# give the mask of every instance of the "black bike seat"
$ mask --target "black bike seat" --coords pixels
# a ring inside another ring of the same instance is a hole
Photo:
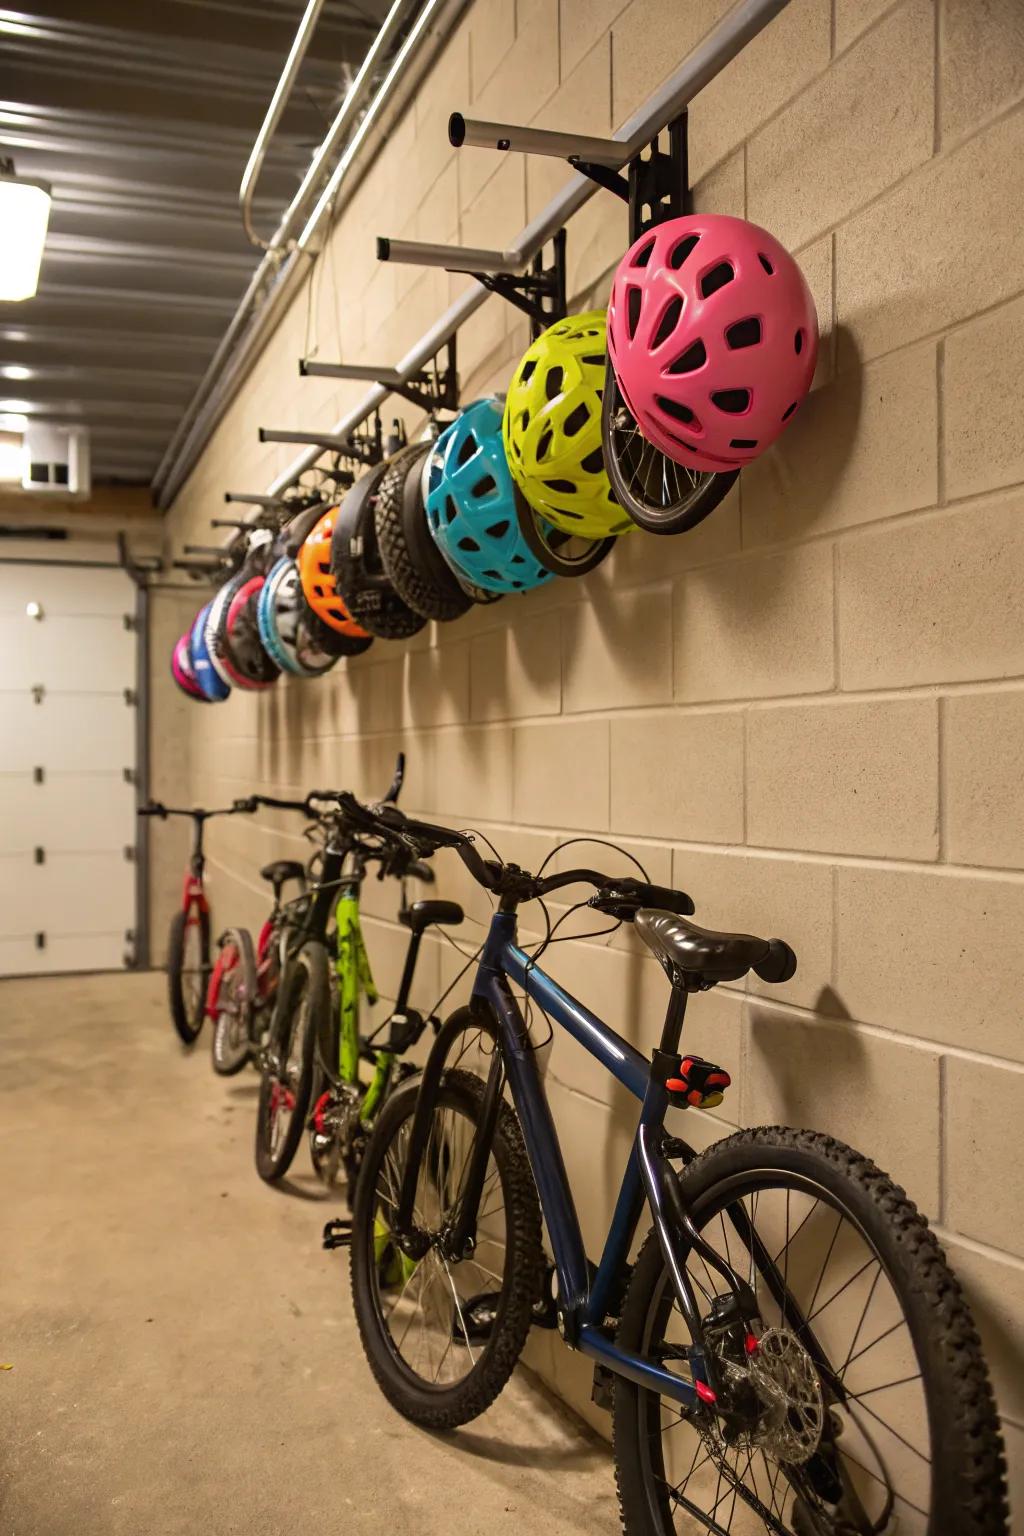
[[[458,903],[439,899],[422,899],[411,903],[407,910],[400,914],[401,920],[416,934],[421,934],[431,924],[459,925],[464,919],[464,911]]]
[[[769,940],[746,934],[715,931],[702,928],[677,913],[653,909],[640,909],[635,918],[635,929],[667,970],[701,978],[709,983],[736,981],[752,969],[766,982],[779,982],[790,979],[796,968],[796,958],[789,946],[777,939]]]
[[[271,862],[260,870],[261,877],[277,888],[292,879],[303,880],[305,876],[305,869],[303,864],[299,861],[283,859]]]

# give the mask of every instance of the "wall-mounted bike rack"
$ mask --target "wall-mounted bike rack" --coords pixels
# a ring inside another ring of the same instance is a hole
[[[675,131],[683,137],[673,150],[671,129],[668,150],[650,148],[666,128],[682,119],[687,104],[788,4],[790,0],[739,0],[652,96],[609,138],[556,133],[526,127],[478,122],[453,113],[448,132],[463,144],[554,156],[568,161],[576,172],[561,191],[521,232],[514,243],[500,252],[390,240],[389,260],[409,259],[462,271],[474,269],[492,277],[522,275],[577,211],[594,195],[599,185],[630,201],[630,174],[636,194],[631,206],[630,231],[644,228],[655,205],[663,211],[651,223],[667,216],[658,189],[659,177],[674,182],[674,196],[686,199],[685,127]],[[298,441],[309,446],[271,485],[267,494],[278,497],[313,467],[324,448],[347,453],[360,427],[376,414],[389,395],[418,378],[494,290],[481,283],[463,292],[425,334],[391,369],[370,368],[374,381],[366,395],[339,420],[331,434],[282,435],[263,440]],[[626,171],[636,161],[653,165],[653,170]],[[669,167],[658,158],[665,154]]]
[[[534,255],[526,273],[518,270],[524,263],[513,254],[468,247],[377,237],[377,260],[434,267],[471,276],[489,291],[497,294],[529,317],[533,337],[566,314],[566,233],[564,226],[553,233],[550,264],[545,264],[542,245]]]
[[[443,368],[439,366],[437,356],[432,360],[431,367],[405,378],[392,368],[324,362],[313,359],[299,359],[299,373],[301,377],[325,377],[343,380],[374,382],[407,399],[430,415],[440,411],[454,411],[458,409],[457,343],[454,334],[445,345],[446,360]]]

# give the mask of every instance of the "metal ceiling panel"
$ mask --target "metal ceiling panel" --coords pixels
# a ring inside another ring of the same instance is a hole
[[[22,304],[0,304],[0,408],[36,418],[88,423],[92,434],[94,480],[148,482],[256,266],[257,255],[244,238],[236,203],[239,179],[305,5],[301,0],[49,0],[30,12],[0,8],[0,155],[12,156],[18,173],[50,181],[54,198],[38,296]],[[328,0],[291,103],[267,156],[256,212],[261,227],[273,227],[296,188],[386,10],[386,0]]]

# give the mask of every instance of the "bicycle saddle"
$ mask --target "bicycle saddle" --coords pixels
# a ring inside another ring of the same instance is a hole
[[[643,908],[636,915],[635,928],[667,971],[697,977],[709,984],[738,980],[752,969],[764,981],[774,983],[788,980],[796,971],[796,956],[783,940],[758,938],[752,935],[706,930],[675,913]]]
[[[277,889],[290,879],[302,880],[305,876],[305,868],[301,862],[292,860],[280,860],[269,863],[260,870],[261,878],[271,883]]]
[[[411,903],[407,910],[400,914],[400,920],[415,933],[421,933],[432,924],[458,925],[464,920],[464,912],[460,905],[451,901],[440,899],[421,899]]]

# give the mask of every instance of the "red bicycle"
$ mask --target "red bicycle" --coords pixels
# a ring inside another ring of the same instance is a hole
[[[193,826],[191,850],[184,880],[181,909],[175,913],[170,926],[167,954],[169,1006],[175,1030],[184,1044],[190,1046],[195,1043],[207,1015],[216,1020],[220,992],[225,971],[239,963],[239,952],[232,946],[222,945],[215,965],[211,965],[211,928],[210,909],[204,886],[205,857],[203,847],[205,823],[215,816],[235,814],[247,810],[243,803],[219,810],[172,808],[156,801],[139,808],[139,815],[157,816],[164,820],[171,816],[190,817]]]

